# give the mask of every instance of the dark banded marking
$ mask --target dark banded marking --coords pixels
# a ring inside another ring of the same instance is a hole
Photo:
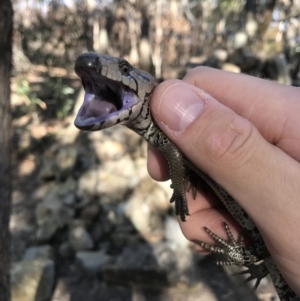
[[[137,79],[135,77],[131,76],[131,77],[134,81],[136,84],[136,88],[134,92],[137,94],[135,95],[138,95],[139,87]]]

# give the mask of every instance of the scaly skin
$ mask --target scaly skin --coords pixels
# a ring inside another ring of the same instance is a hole
[[[161,151],[167,159],[173,191],[172,202],[174,201],[176,214],[183,220],[189,215],[186,194],[185,179],[189,176],[192,183],[204,181],[215,193],[233,217],[252,239],[254,245],[250,248],[245,248],[243,241],[235,242],[229,229],[225,224],[225,229],[229,239],[229,243],[223,240],[206,228],[205,230],[220,246],[212,246],[200,241],[196,241],[199,245],[213,252],[222,253],[228,260],[218,264],[235,264],[249,267],[251,279],[257,278],[256,287],[264,276],[270,274],[281,301],[293,301],[300,300],[287,284],[274,263],[256,226],[247,214],[231,196],[219,185],[190,162],[181,152],[178,148],[156,125],[151,115],[150,108],[150,101],[156,82],[152,75],[131,66],[126,60],[107,55],[90,52],[81,55],[76,59],[75,71],[81,79],[86,92],[85,100],[75,120],[75,124],[80,130],[96,131],[119,124],[125,125],[144,138],[147,142]],[[253,264],[263,259],[263,263],[258,266]]]

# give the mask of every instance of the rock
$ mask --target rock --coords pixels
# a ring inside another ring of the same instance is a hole
[[[23,260],[27,260],[36,258],[49,259],[53,259],[53,248],[49,245],[43,245],[39,246],[36,246],[28,248],[25,253],[23,257]]]
[[[12,301],[50,301],[51,296],[54,285],[55,268],[54,261],[49,259],[35,258],[31,258],[33,259],[24,260],[20,262],[13,264],[11,270],[11,291]]]
[[[253,15],[248,13],[245,29],[246,32],[249,37],[252,38],[256,35],[259,28],[258,20],[255,19]]]
[[[71,228],[69,235],[69,243],[73,250],[76,251],[88,250],[92,248],[93,246],[93,241],[91,237],[87,231],[82,227],[76,227],[72,229]]]
[[[37,230],[36,235],[36,237],[37,241],[41,242],[45,242],[47,241],[55,234],[59,227],[57,223],[56,222],[52,223],[52,220],[49,219],[42,222],[42,223]]]
[[[241,69],[238,66],[231,63],[224,63],[221,68],[222,70],[236,73],[241,73]]]
[[[136,244],[132,244],[125,248],[122,254],[116,259],[115,263],[103,267],[103,280],[116,282],[124,285],[128,285],[146,283],[150,286],[153,285],[160,285],[158,286],[177,284],[181,283],[187,285],[196,284],[199,280],[199,273],[201,272],[193,262],[193,254],[191,250],[187,249],[179,249],[176,251],[172,249],[168,243],[158,243],[149,245],[147,244],[138,243]]]
[[[43,159],[42,167],[40,172],[40,176],[43,180],[47,180],[55,178],[58,179],[65,179],[74,172],[74,169],[78,153],[77,154],[77,149],[74,144],[66,144],[64,145],[55,145],[47,151],[47,152],[44,156],[44,161]]]
[[[64,258],[69,258],[73,256],[74,252],[70,245],[68,241],[66,241],[59,245],[59,254]]]
[[[248,42],[248,38],[246,33],[244,32],[237,32],[234,36],[233,45],[234,49],[240,49],[246,47]]]
[[[154,242],[161,241],[164,237],[164,231],[163,216],[170,207],[169,201],[170,197],[165,190],[160,187],[154,180],[147,178],[140,182],[136,187],[125,208],[126,215],[127,215],[134,226],[145,239],[150,242]]]
[[[74,209],[64,206],[59,198],[58,190],[51,193],[45,198],[43,202],[38,205],[36,209],[36,215],[37,223],[39,227],[37,231],[37,241],[47,241],[55,234],[57,230],[62,228],[68,224],[71,220],[74,215]]]
[[[112,215],[111,211],[109,211],[105,210],[97,219],[94,224],[93,228],[91,230],[91,234],[94,240],[94,241],[98,241],[104,236],[112,232],[116,224],[116,222],[109,217]]]
[[[109,139],[102,141],[94,141],[93,143],[96,154],[99,160],[100,160],[104,162],[108,160],[114,160],[119,159],[123,156],[125,152],[125,148],[123,144],[117,141],[113,141]]]
[[[133,161],[129,157],[125,157],[121,159],[116,161],[109,161],[100,166],[98,170],[90,170],[85,173],[80,177],[79,182],[77,195],[81,198],[83,197],[90,196],[101,195],[102,199],[102,203],[114,201],[114,202],[123,201],[125,195],[129,188],[133,187],[137,184],[139,179],[135,175],[135,167]]]
[[[45,199],[48,195],[53,193],[54,192],[58,191],[59,187],[59,185],[54,182],[47,182],[42,184],[38,187],[37,188],[34,193],[34,199],[41,201]]]
[[[73,173],[77,157],[77,148],[73,145],[75,144],[66,144],[68,145],[63,145],[58,151],[56,155],[56,164],[58,168],[58,170],[59,178],[64,179],[66,178]]]
[[[90,276],[94,276],[98,274],[101,270],[103,266],[107,265],[108,263],[112,262],[112,257],[108,255],[107,255],[105,251],[95,251],[97,252],[89,251],[82,251],[76,253],[76,262],[79,267],[86,273]]]
[[[147,159],[143,157],[142,158],[138,158],[134,160],[135,168],[136,172],[135,175],[141,180],[146,179],[144,178],[148,179],[150,178],[149,175],[147,167]]]
[[[63,198],[63,204],[67,206],[71,206],[75,205],[76,201],[76,195],[72,193],[68,193],[70,194],[66,194]]]
[[[57,166],[55,161],[53,157],[51,157],[47,154],[45,154],[40,171],[39,176],[42,180],[48,180],[53,179],[57,177]]]
[[[237,65],[240,70],[237,71],[239,72],[255,74],[259,74],[261,67],[261,63],[259,58],[254,54],[252,52],[245,49],[238,49],[231,53],[229,61],[232,63],[228,65],[227,70],[225,63],[222,69],[225,70],[232,71],[228,68],[232,68],[234,73]],[[232,65],[230,65],[233,64],[233,68]]]
[[[62,201],[64,205],[70,206],[74,205],[76,202],[76,197],[77,183],[73,178],[69,177],[68,179],[59,186],[58,195]]]
[[[59,196],[65,196],[71,193],[75,193],[77,189],[77,183],[73,178],[69,178],[64,182],[60,183],[58,192]]]
[[[82,219],[87,221],[90,222],[99,214],[100,210],[100,208],[98,204],[94,203],[88,205],[81,210],[80,216]]]
[[[267,61],[266,65],[266,69],[270,78],[275,79],[278,83],[286,85],[291,85],[292,81],[290,74],[289,65],[284,54],[280,53],[279,55],[273,57]]]
[[[186,239],[182,232],[177,219],[174,218],[176,217],[167,216],[165,220],[165,237],[168,242],[178,248],[188,248],[188,246],[192,243]]]
[[[75,220],[74,218],[71,222],[70,220],[69,227],[71,229],[79,227],[86,228],[86,221],[85,221],[82,219],[75,218]]]
[[[113,235],[111,235],[110,240],[111,244],[115,247],[120,250],[127,246],[137,242],[137,241],[141,240],[141,236],[136,230],[132,224],[126,219],[125,219],[117,225],[113,230]]]
[[[224,49],[215,49],[213,52],[213,56],[219,61],[221,62],[225,62],[228,58],[228,52]]]
[[[204,57],[191,57],[188,61],[185,66],[186,71],[188,71],[199,66],[204,64],[206,59],[206,57],[202,56]]]

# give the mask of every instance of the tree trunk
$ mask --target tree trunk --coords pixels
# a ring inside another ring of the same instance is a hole
[[[11,124],[10,101],[10,82],[11,68],[12,46],[13,11],[12,8],[11,0],[0,0],[0,34],[1,38],[0,49],[0,301],[10,301],[10,280],[9,276],[10,266],[10,245],[9,222],[10,211],[11,191]]]

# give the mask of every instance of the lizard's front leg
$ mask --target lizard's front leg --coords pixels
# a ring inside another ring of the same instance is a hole
[[[182,154],[176,145],[174,144],[161,133],[160,142],[158,148],[162,151],[168,163],[170,177],[172,183],[171,187],[174,190],[170,202],[175,202],[175,211],[176,215],[179,215],[182,221],[185,221],[185,217],[189,214],[187,201],[186,196],[186,172]]]

